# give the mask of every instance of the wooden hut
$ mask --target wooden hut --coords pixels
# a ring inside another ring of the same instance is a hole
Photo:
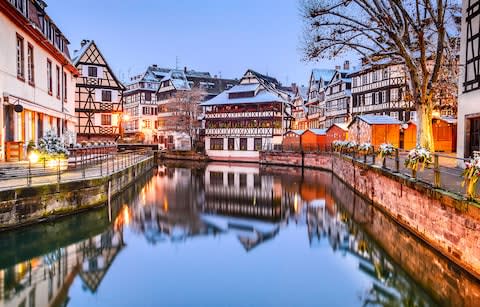
[[[327,143],[326,142],[326,129],[307,129],[301,136],[301,144],[303,149],[306,150],[324,150]]]
[[[449,116],[440,116],[442,117],[437,117],[432,120],[432,125],[435,151],[440,152],[456,152],[457,119]],[[408,150],[415,148],[416,144],[416,122],[410,121],[407,128],[403,131],[403,149]]]
[[[377,147],[384,143],[389,143],[398,148],[400,144],[400,128],[402,123],[398,120],[392,117],[383,115],[359,115],[354,118],[352,122],[348,126],[348,140],[357,142],[358,143],[370,143],[375,147]]]
[[[331,144],[332,142],[337,140],[342,141],[347,140],[348,136],[348,124],[346,123],[335,123],[327,129],[326,134],[326,142],[327,144]]]
[[[285,133],[283,139],[282,144],[284,148],[300,149],[301,147],[301,137],[305,131],[306,130],[290,130]]]

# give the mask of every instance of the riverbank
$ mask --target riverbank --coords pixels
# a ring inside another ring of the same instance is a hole
[[[303,155],[299,153],[283,153],[261,152],[260,163],[267,165],[280,165],[319,169],[331,172],[340,180],[350,187],[370,203],[455,263],[462,267],[479,279],[480,277],[480,208],[476,203],[467,201],[458,195],[434,188],[427,184],[410,178],[402,174],[391,172],[375,165],[369,165],[348,157],[327,153],[311,153]]]
[[[108,174],[69,181],[8,189],[0,191],[0,232],[29,225],[53,220],[65,216],[106,205],[123,190],[152,168],[156,162],[154,156],[150,155],[139,160],[135,163],[122,168],[117,164],[117,170]]]

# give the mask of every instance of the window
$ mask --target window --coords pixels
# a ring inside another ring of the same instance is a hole
[[[64,71],[63,76],[63,99],[65,103],[67,100],[67,75]]]
[[[210,172],[210,183],[211,185],[215,185],[222,186],[223,184],[223,172]]]
[[[145,95],[145,101],[151,101],[152,96],[150,92],[146,92]]]
[[[247,150],[247,138],[240,138],[240,150],[245,151]]]
[[[254,138],[254,150],[258,151],[262,150],[262,138]]]
[[[112,100],[112,91],[108,90],[102,90],[102,101],[111,102]]]
[[[378,76],[377,75],[377,71],[373,71],[372,76],[372,81],[375,82],[377,81]]]
[[[228,138],[228,150],[235,150],[234,142],[234,138]]]
[[[17,72],[17,77],[22,80],[26,79],[25,78],[24,65],[24,41],[23,37],[22,37],[17,34],[16,48],[16,52]]]
[[[223,150],[224,147],[223,140],[224,142],[223,138],[211,138],[210,141],[210,150]]]
[[[234,173],[228,173],[228,186],[234,186]]]
[[[51,95],[52,95],[53,88],[52,79],[52,63],[51,61],[47,59],[47,84],[48,94]]]
[[[88,77],[97,77],[98,75],[97,67],[91,66],[89,66],[88,69]]]
[[[60,67],[58,66],[56,66],[56,95],[59,100],[60,98],[60,91],[61,87],[60,74]]]
[[[111,124],[111,114],[102,114],[101,117],[101,124],[103,125],[110,126]]]
[[[28,44],[27,51],[27,75],[28,81],[30,85],[34,85],[34,61],[33,46],[30,44]]]
[[[173,144],[174,140],[173,135],[169,135],[168,138],[168,143]]]
[[[247,185],[247,175],[245,174],[239,174],[239,186],[242,187],[246,187]]]

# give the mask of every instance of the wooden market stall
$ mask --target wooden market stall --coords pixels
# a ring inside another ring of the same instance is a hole
[[[354,118],[352,122],[348,126],[348,140],[357,142],[359,144],[366,143],[370,143],[376,148],[385,143],[389,143],[398,148],[400,144],[400,135],[401,121],[389,116],[383,115],[359,115]]]
[[[326,146],[327,142],[326,141],[326,129],[314,129],[313,128],[306,130],[301,136],[301,144],[303,149],[306,150],[324,150]]]
[[[442,117],[437,117],[432,120],[432,125],[434,141],[434,145],[435,151],[440,152],[455,152],[456,150],[457,122],[456,118],[449,116],[440,116]],[[416,122],[410,121],[407,128],[403,131],[403,149],[408,150],[415,148],[416,144]]]
[[[284,134],[282,144],[284,148],[289,149],[295,149],[299,150],[301,147],[301,137],[305,131],[306,130],[292,130],[288,131]]]
[[[348,123],[335,123],[327,129],[326,134],[326,143],[329,144],[336,140],[343,141],[347,140],[348,136]]]

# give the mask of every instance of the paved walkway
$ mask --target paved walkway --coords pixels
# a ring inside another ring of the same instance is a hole
[[[462,175],[463,169],[457,166],[458,159],[455,154],[451,154],[439,153],[440,184],[440,188],[459,194],[464,195],[465,193],[465,187],[462,187],[463,176]],[[421,181],[426,182],[433,185],[435,176],[433,163],[430,167],[417,171],[417,179]],[[412,171],[404,166],[404,162],[408,153],[402,152],[399,156],[400,160],[399,167],[399,172],[410,177],[412,176]],[[396,170],[395,161],[393,157],[386,158],[386,168],[392,170]],[[382,159],[377,156],[376,159],[375,164],[382,167]],[[372,160],[370,156],[367,163],[371,164]],[[480,189],[478,189],[476,193],[480,194]]]
[[[60,182],[58,176],[58,170],[54,167],[44,167],[39,163],[31,168],[32,177],[31,178],[31,186],[68,182],[79,180],[99,178],[126,168],[150,156],[140,153],[131,153],[127,155],[120,154],[112,156],[108,159],[96,162],[84,167],[79,167],[71,169],[64,169],[60,171]],[[0,191],[15,188],[26,187],[29,183],[29,173],[28,162],[23,162],[5,163],[0,163]]]

